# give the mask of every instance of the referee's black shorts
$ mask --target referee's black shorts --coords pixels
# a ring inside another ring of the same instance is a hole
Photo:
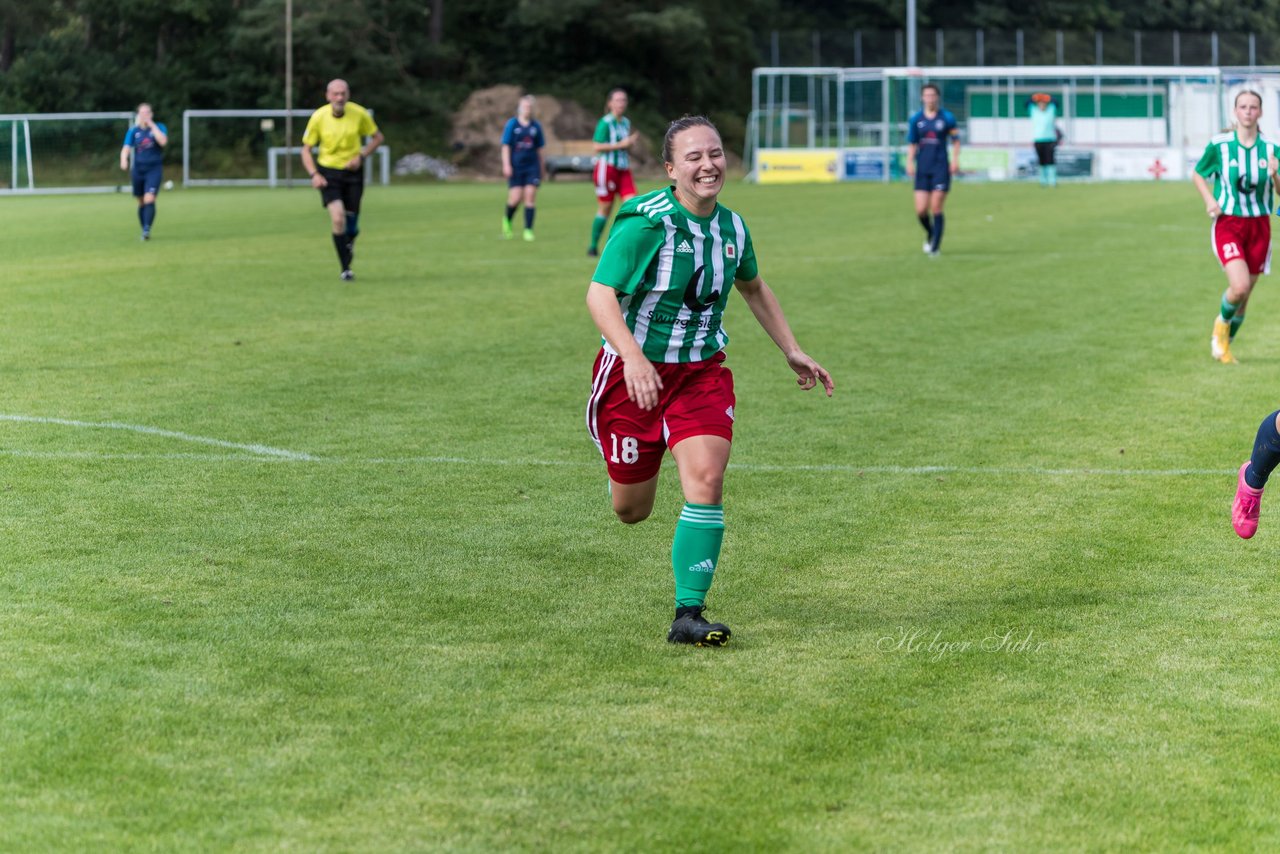
[[[1036,141],[1034,145],[1040,165],[1043,166],[1055,165],[1055,153],[1056,143],[1051,141]]]
[[[358,214],[364,187],[363,170],[334,169],[320,166],[317,171],[327,180],[327,186],[320,188],[322,207],[327,208],[333,201],[341,201],[346,212]]]

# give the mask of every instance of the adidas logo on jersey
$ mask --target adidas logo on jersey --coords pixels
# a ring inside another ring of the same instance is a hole
[[[709,559],[704,559],[703,561],[689,567],[688,571],[694,572],[713,573],[715,568],[714,562]]]
[[[693,254],[693,249],[687,240],[682,240],[675,250],[678,253],[682,253]]]

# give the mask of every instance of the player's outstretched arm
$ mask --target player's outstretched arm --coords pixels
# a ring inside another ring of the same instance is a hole
[[[784,354],[791,369],[796,373],[798,385],[804,390],[809,390],[821,384],[829,398],[833,394],[834,383],[830,374],[801,349],[790,328],[775,295],[758,274],[753,280],[736,282],[736,286],[761,326]]]
[[[601,334],[613,349],[623,359],[624,377],[630,399],[644,410],[651,410],[658,404],[660,391],[663,386],[657,371],[646,356],[627,325],[618,302],[617,291],[606,285],[593,281],[589,286],[586,301],[591,316]]]

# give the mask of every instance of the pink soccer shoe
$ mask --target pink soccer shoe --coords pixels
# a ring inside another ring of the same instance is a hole
[[[1232,506],[1232,521],[1235,532],[1243,539],[1249,539],[1257,532],[1263,489],[1256,489],[1248,485],[1245,480],[1245,473],[1250,461],[1246,461],[1239,469],[1237,490]]]

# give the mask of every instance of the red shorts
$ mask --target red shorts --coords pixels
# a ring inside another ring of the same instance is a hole
[[[607,164],[602,158],[595,164],[594,175],[595,191],[598,199],[602,201],[612,201],[615,195],[624,200],[637,194],[630,170],[623,170]]]
[[[628,397],[621,358],[602,349],[595,362],[591,395],[588,402],[586,417],[588,430],[606,462],[609,475],[614,482],[625,484],[644,482],[657,475],[665,449],[693,436],[704,435],[719,436],[731,441],[735,401],[732,372],[722,364],[725,358],[723,351],[702,362],[669,364],[654,363],[663,384],[658,405],[650,411],[643,410]]]
[[[1269,216],[1251,217],[1242,217],[1222,214],[1215,219],[1212,228],[1212,241],[1217,258],[1223,266],[1234,260],[1245,260],[1250,274],[1257,275],[1269,271],[1271,232]]]

